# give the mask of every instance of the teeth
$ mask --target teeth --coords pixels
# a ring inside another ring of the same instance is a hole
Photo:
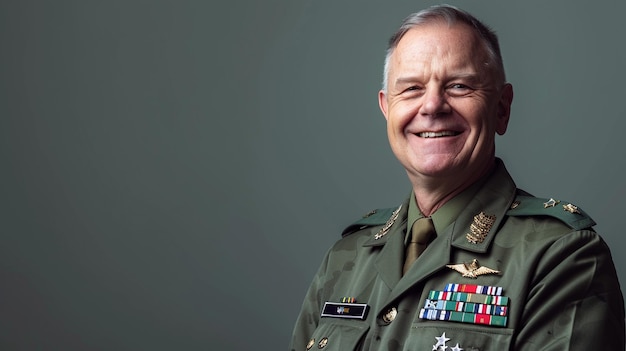
[[[443,131],[441,132],[426,132],[418,133],[418,136],[425,138],[433,138],[447,136],[453,136],[458,134],[452,131]]]

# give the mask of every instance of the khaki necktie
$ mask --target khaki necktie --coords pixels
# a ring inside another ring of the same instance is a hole
[[[412,232],[411,239],[407,246],[406,251],[405,261],[403,269],[403,275],[406,273],[417,258],[426,248],[432,239],[432,238],[435,233],[431,218],[421,218],[415,222],[412,228]]]

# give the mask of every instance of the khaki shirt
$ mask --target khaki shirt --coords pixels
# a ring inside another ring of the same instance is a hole
[[[358,221],[346,229],[343,236],[328,252],[310,286],[294,329],[290,350],[444,350],[448,351],[509,350],[624,350],[625,329],[623,299],[609,249],[600,236],[590,229],[595,223],[581,210],[566,203],[535,198],[517,188],[499,159],[496,169],[445,228],[437,228],[437,236],[406,274],[401,277],[407,228],[409,199],[393,212],[382,210]],[[455,299],[486,302],[481,305],[453,302],[451,310],[472,308],[480,313],[441,310],[451,308],[440,293],[451,283],[463,289],[478,285],[500,288],[500,306],[483,299],[487,294],[456,294]],[[440,301],[433,320],[423,318],[423,309],[433,310],[433,301]],[[477,214],[496,217],[491,227]],[[467,275],[449,267],[454,265]]]
[[[458,216],[484,184],[484,180],[479,180],[456,196],[445,203],[431,216],[436,233],[444,231],[446,227],[450,225]],[[410,239],[411,228],[417,220],[424,217],[419,208],[416,200],[415,195],[412,191],[409,199],[407,213],[407,226],[405,244],[406,245]]]

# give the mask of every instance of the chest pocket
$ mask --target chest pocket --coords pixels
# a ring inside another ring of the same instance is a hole
[[[369,326],[363,322],[338,320],[338,319],[324,318],[317,328],[314,332],[305,350],[342,351],[358,350],[359,346],[368,330]]]
[[[428,322],[414,325],[405,346],[405,350],[456,350],[460,349],[464,351],[500,351],[509,350],[511,346],[513,329],[503,328],[472,326],[468,326],[458,323],[434,323]]]

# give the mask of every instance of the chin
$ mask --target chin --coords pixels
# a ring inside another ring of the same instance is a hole
[[[452,176],[458,176],[462,170],[447,164],[426,164],[412,165],[406,169],[411,170],[410,173],[413,173],[417,176],[424,176],[431,177],[446,178]]]
[[[455,161],[454,156],[444,155],[435,155],[424,158],[420,161],[415,163],[415,168],[421,171],[420,173],[431,175],[444,175],[453,172],[458,171],[458,166]]]

